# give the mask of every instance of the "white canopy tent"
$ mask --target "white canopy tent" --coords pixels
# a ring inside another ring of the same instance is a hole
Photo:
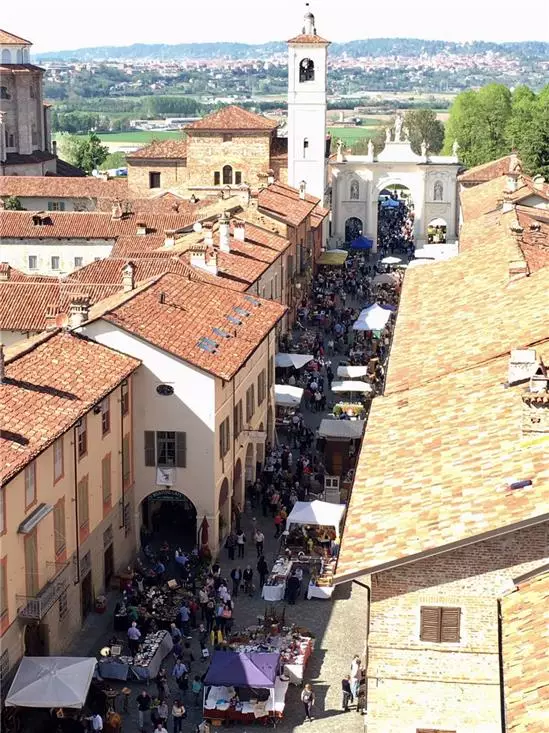
[[[339,532],[339,526],[345,510],[345,505],[315,500],[311,502],[296,501],[286,521],[286,528],[289,529],[291,525],[295,524],[308,525],[319,525],[333,527]]]
[[[342,420],[326,418],[321,421],[319,429],[319,436],[329,439],[344,440],[361,439],[364,429],[365,420]]]
[[[276,367],[286,368],[293,367],[297,369],[301,368],[314,359],[313,355],[290,353],[278,353],[275,357],[275,363]]]
[[[360,314],[358,318],[353,325],[353,330],[382,330],[386,325],[391,315],[392,311],[382,307],[376,303],[368,308],[364,309]]]
[[[355,393],[365,393],[373,391],[372,387],[369,383],[358,380],[354,381],[350,380],[344,381],[334,381],[332,384],[332,391],[338,393],[344,392]]]
[[[401,263],[402,262],[401,258],[400,258],[393,256],[386,256],[388,257],[384,257],[381,261],[382,264],[388,264],[392,265]]]
[[[342,378],[353,379],[363,376],[367,374],[367,366],[343,366],[339,365],[337,369],[337,376]]]
[[[37,708],[80,708],[84,706],[97,662],[95,658],[81,657],[23,657],[9,691],[5,702],[5,706],[13,706]]]
[[[300,405],[304,390],[301,388],[289,385],[279,385],[275,384],[275,405],[283,407],[296,407]]]

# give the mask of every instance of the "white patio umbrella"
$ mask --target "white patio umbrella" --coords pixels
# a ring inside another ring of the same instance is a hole
[[[285,407],[296,407],[300,405],[304,390],[301,388],[289,385],[275,385],[275,404]]]
[[[358,377],[365,376],[367,373],[367,366],[353,365],[346,366],[340,365],[337,369],[337,376],[346,379],[354,379]]]
[[[343,381],[333,381],[331,390],[338,393],[344,392],[355,393],[365,393],[373,391],[372,386],[366,382],[358,380],[347,380]]]
[[[94,657],[89,658],[75,657],[23,657],[7,696],[5,706],[11,706],[41,708],[82,708],[85,703],[97,661]]]
[[[394,264],[398,264],[402,261],[401,258],[399,258],[392,256],[388,256],[384,258],[381,261],[382,264],[390,264],[388,265]]]
[[[372,281],[374,285],[380,284],[393,284],[397,282],[398,276],[394,273],[386,273],[382,274],[379,274],[374,277]]]
[[[368,308],[364,309],[360,314],[358,318],[353,325],[353,330],[382,330],[386,325],[391,315],[392,311],[383,308],[376,303]]]
[[[275,365],[282,368],[293,367],[297,369],[301,368],[314,359],[314,355],[293,353],[278,353],[275,357]]]

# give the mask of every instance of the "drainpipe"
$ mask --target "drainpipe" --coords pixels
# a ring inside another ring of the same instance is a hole
[[[79,521],[78,498],[78,423],[76,423],[73,430],[73,461],[74,483],[74,501],[75,519],[76,541],[76,560],[77,570],[74,585],[78,585],[80,582],[80,558]]]
[[[122,383],[119,388],[120,390],[120,432],[121,448],[120,452],[121,456],[120,460],[121,466],[121,499],[122,503],[121,522],[119,522],[119,529],[125,529],[125,492],[124,471],[125,469],[123,444],[124,438],[124,426],[123,417],[124,419],[123,410]]]
[[[232,402],[232,421],[233,425],[232,436],[232,472],[233,498],[235,493],[235,470],[236,448],[236,442],[237,436],[236,436],[235,413],[235,375],[233,375]],[[232,501],[231,504],[231,513],[230,522],[232,525]],[[241,507],[243,512],[244,507]]]
[[[505,733],[506,729],[505,691],[504,686],[503,652],[503,632],[502,613],[501,600],[497,599],[498,625],[498,659],[500,694],[501,727],[502,733]]]

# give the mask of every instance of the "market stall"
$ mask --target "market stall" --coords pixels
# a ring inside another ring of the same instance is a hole
[[[25,657],[21,661],[5,701],[5,706],[12,706],[36,708],[82,708],[86,700],[93,676],[96,664],[96,658],[80,657]]]
[[[289,385],[285,385],[275,384],[275,399],[276,415],[275,422],[277,428],[284,429],[289,428],[292,422],[292,417],[300,405],[304,390],[301,388]]]
[[[345,250],[333,249],[335,250],[328,250],[321,254],[316,263],[318,266],[337,267],[343,266],[348,256],[348,252]]]
[[[130,674],[136,679],[148,681],[156,678],[163,660],[171,651],[173,647],[173,642],[171,636],[167,631],[161,630],[146,635],[137,654],[133,657],[127,655],[113,656],[100,660],[98,666],[98,672],[103,679],[109,679],[126,680]]]
[[[204,703],[203,716],[209,720],[228,720],[245,723],[251,723],[258,719],[282,717],[285,706],[285,701],[289,680],[278,675],[280,663],[280,654],[276,652],[246,652],[229,650],[214,653],[204,680]]]
[[[275,357],[275,366],[278,368],[289,368],[300,369],[314,359],[314,356],[310,354],[290,353],[277,353]]]
[[[319,437],[324,440],[323,452],[324,464],[330,475],[335,476],[342,475],[355,465],[360,442],[364,431],[365,421],[360,419],[345,420],[329,418],[324,418],[319,427]]]
[[[339,528],[345,509],[345,505],[335,504],[317,500],[310,502],[296,501],[287,519],[286,526],[288,530],[294,525],[310,525],[325,526],[336,529],[339,536]]]
[[[366,376],[367,372],[367,367],[360,365],[356,366],[348,365],[340,365],[337,369],[337,376],[342,379],[356,379],[360,377]]]
[[[283,600],[285,595],[286,582],[291,572],[292,566],[292,561],[282,557],[277,559],[262,589],[262,598],[267,601],[272,602]]]

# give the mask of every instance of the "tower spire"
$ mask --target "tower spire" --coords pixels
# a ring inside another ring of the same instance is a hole
[[[308,2],[305,3],[306,11],[304,18],[304,22],[303,31],[302,31],[304,35],[316,35],[315,18],[313,13],[311,12],[310,7]]]

